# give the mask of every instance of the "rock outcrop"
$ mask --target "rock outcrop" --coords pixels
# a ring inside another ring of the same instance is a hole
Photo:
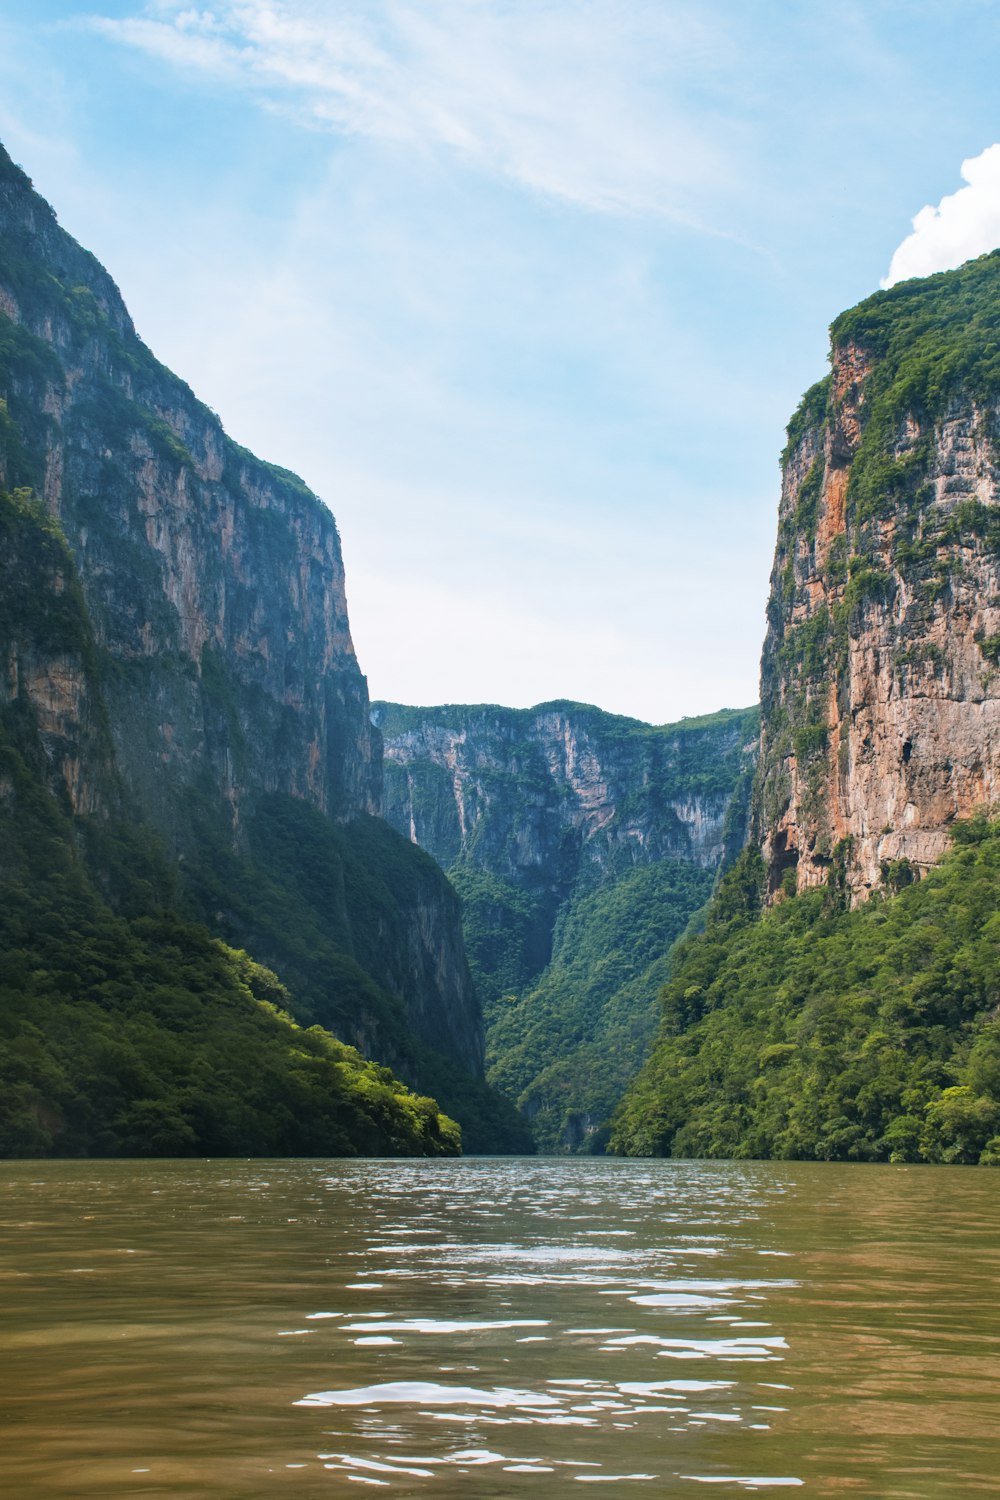
[[[1000,800],[1000,473],[996,445],[1000,415],[1000,373],[995,330],[1000,310],[1000,254],[993,253],[955,272],[897,286],[842,316],[832,327],[832,374],[807,394],[789,429],[762,672],[762,747],[753,823],[767,863],[772,899],[783,883],[802,889],[835,879],[857,900],[884,882],[917,875],[941,858],[954,820]]]
[[[15,578],[3,577],[0,706],[30,714],[44,749],[44,777],[75,815],[123,818],[154,831],[176,864],[187,906],[216,932],[282,972],[308,1020],[321,1022],[423,1086],[452,1072],[466,1092],[483,1068],[482,1018],[463,949],[457,900],[438,869],[376,818],[381,802],[381,741],[370,721],[366,683],[351,643],[339,538],[333,516],[296,476],[258,459],[227,438],[218,420],[141,342],[109,274],[60,228],[52,211],[0,147],[0,489],[41,503],[69,550],[64,566],[56,552],[45,597],[18,601]],[[60,592],[81,591],[86,630],[77,651],[38,652],[46,632],[19,630],[24,609],[58,613]]]
[[[742,831],[734,832],[733,788],[757,726],[756,710],[728,712],[657,728],[586,705],[557,701],[521,711],[490,705],[419,708],[376,702],[371,713],[384,738],[384,815],[394,826],[433,855],[444,868],[466,863],[540,893],[557,906],[579,882],[669,858],[714,870],[728,841],[742,842]]]

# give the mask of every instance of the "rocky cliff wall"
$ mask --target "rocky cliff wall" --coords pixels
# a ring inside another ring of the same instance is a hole
[[[722,855],[734,784],[756,730],[756,710],[727,713],[656,728],[579,703],[555,702],[524,711],[491,706],[450,706],[422,709],[376,702],[372,715],[385,740],[384,811],[388,820],[447,868],[461,862],[560,899],[581,879],[670,858],[714,869]]]
[[[672,943],[710,893],[716,869],[742,844],[759,723],[756,708],[656,728],[579,704],[556,702],[525,711],[486,706],[419,709],[378,702],[372,709],[385,741],[385,810],[391,823],[445,864],[462,899],[467,948],[487,1015],[488,1076],[531,1119],[539,1145],[544,1150],[588,1150],[600,1145],[602,1124],[647,1053],[656,1028],[657,1000]]]
[[[438,870],[374,817],[381,797],[381,742],[370,722],[366,684],[351,644],[339,537],[331,512],[294,475],[265,463],[227,439],[217,418],[140,341],[113,281],[58,225],[53,213],[0,148],[0,490],[38,497],[69,554],[54,552],[44,598],[20,599],[9,558],[1,580],[0,706],[30,715],[45,749],[45,778],[76,815],[121,816],[156,829],[181,872],[187,905],[220,934],[301,980],[305,1012],[421,1081],[420,1049],[432,1049],[474,1075],[483,1073],[483,1023],[463,948],[457,903]],[[81,591],[85,641],[38,650],[66,589]],[[42,618],[41,631],[21,629],[29,608]]]
[[[0,485],[30,485],[60,522],[78,566],[97,640],[112,666],[104,678],[119,765],[148,812],[170,831],[172,788],[205,769],[224,792],[237,819],[241,799],[251,790],[286,791],[339,818],[377,808],[380,761],[369,723],[366,688],[351,643],[339,540],[333,516],[294,475],[272,468],[227,439],[217,418],[152,357],[138,338],[116,288],[107,273],[59,227],[52,212],[10,163],[0,166],[0,301],[4,396],[8,423],[19,438],[0,439]]]
[[[949,274],[904,284],[870,299],[833,324],[830,377],[808,393],[789,429],[762,672],[763,736],[753,824],[767,861],[772,896],[784,881],[804,889],[834,877],[858,899],[885,880],[895,883],[934,864],[944,853],[952,821],[1000,798],[1000,465],[1000,369],[995,332],[1000,321],[1000,255],[994,254]]]

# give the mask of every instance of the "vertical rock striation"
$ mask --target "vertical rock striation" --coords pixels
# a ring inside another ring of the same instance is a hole
[[[377,702],[372,712],[385,740],[385,813],[397,829],[433,854],[446,867],[462,898],[467,948],[487,1015],[489,1077],[531,1117],[540,1146],[549,1150],[594,1149],[604,1120],[647,1051],[655,1029],[657,992],[665,977],[666,953],[693,913],[708,897],[718,867],[744,840],[749,787],[759,724],[756,708],[655,727],[572,702],[554,702],[523,711],[485,705],[412,708]]]
[[[582,704],[555,702],[520,711],[491,705],[412,708],[379,702],[373,705],[372,715],[385,740],[384,809],[388,820],[447,868],[461,862],[544,892],[558,903],[588,870],[597,875],[670,858],[713,869],[722,857],[734,783],[757,725],[756,710],[728,712],[657,728]]]
[[[141,343],[112,278],[70,237],[0,147],[0,487],[22,506],[40,506],[60,544],[48,564],[46,596],[32,601],[17,596],[16,558],[1,559],[0,708],[30,716],[45,755],[44,776],[76,816],[126,819],[154,830],[177,867],[187,908],[220,935],[281,970],[307,1019],[320,1022],[403,1072],[417,1086],[458,1087],[484,1111],[482,1021],[462,942],[458,903],[438,869],[380,821],[381,747],[349,629],[340,541],[332,514],[295,475],[262,461],[227,438],[217,418]],[[66,589],[79,592],[86,639],[71,645],[23,626],[29,609],[53,617]]]
[[[832,327],[831,375],[808,393],[789,428],[762,671],[763,746],[752,822],[764,852],[772,897],[784,880],[800,889],[824,883],[831,873],[859,900],[887,878],[927,869],[943,855],[952,821],[1000,798],[1000,474],[996,445],[1000,421],[1000,365],[995,334],[1000,318],[1000,254],[993,253],[955,272],[893,287],[840,317]]]
[[[175,789],[204,770],[223,791],[237,820],[241,801],[251,791],[285,791],[340,819],[378,808],[379,761],[369,722],[366,690],[350,638],[340,544],[333,516],[295,476],[262,462],[227,439],[218,420],[183,383],[156,362],[138,338],[116,287],[102,267],[59,228],[52,212],[8,159],[0,164],[0,286],[5,414],[11,433],[0,441],[0,485],[33,487],[62,527],[76,561],[97,639],[110,663],[105,686],[119,766],[147,812],[169,826]]]

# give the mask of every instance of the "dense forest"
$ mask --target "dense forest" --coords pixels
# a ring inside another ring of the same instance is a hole
[[[637,868],[570,901],[557,922],[552,958],[539,978],[520,993],[503,994],[487,1011],[488,1079],[528,1115],[540,1146],[600,1151],[606,1140],[605,1124],[617,1100],[645,1060],[655,1033],[655,997],[667,975],[670,947],[711,893],[713,871],[677,861],[665,861]]]
[[[611,1147],[621,1154],[1000,1164],[1000,822],[980,817],[955,825],[953,848],[941,865],[916,882],[906,867],[888,871],[886,888],[860,907],[847,910],[835,876],[825,888],[789,895],[763,913],[764,867],[756,848],[749,847],[721,882],[702,933],[683,939],[674,952],[671,977],[662,994],[663,1028],[653,1056],[626,1096],[616,1116]]]

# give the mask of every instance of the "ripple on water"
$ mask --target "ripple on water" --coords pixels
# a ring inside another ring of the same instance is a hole
[[[549,1320],[541,1319],[490,1320],[450,1320],[426,1318],[406,1318],[397,1320],[375,1321],[364,1325],[354,1324],[344,1325],[344,1332],[364,1331],[391,1332],[409,1332],[446,1335],[458,1333],[547,1326]]]
[[[258,1495],[263,1472],[282,1476],[293,1493],[339,1495],[348,1483],[389,1489],[396,1500],[425,1495],[564,1500],[585,1483],[606,1494],[729,1495],[804,1487],[814,1495],[994,1496],[1000,1376],[988,1353],[1000,1340],[994,1290],[1000,1266],[996,1197],[976,1174],[741,1164],[474,1161],[314,1163],[232,1164],[53,1164],[54,1189],[10,1167],[4,1269],[46,1280],[47,1322],[20,1282],[0,1283],[0,1407],[17,1416],[17,1450],[37,1466],[10,1489],[21,1500],[50,1500],[53,1465],[65,1465],[71,1436],[73,1494],[83,1500],[120,1500],[134,1494]],[[148,1448],[152,1431],[169,1435],[175,1467]],[[59,1406],[59,1429],[42,1438],[38,1413]],[[62,1223],[62,1238],[35,1226]]]
[[[488,1464],[511,1476],[564,1474],[570,1480],[598,1484],[646,1484],[677,1477],[676,1468],[619,1464],[627,1434],[645,1432],[642,1452],[661,1451],[672,1434],[693,1438],[703,1427],[767,1431],[767,1413],[734,1378],[655,1378],[654,1360],[748,1365],[781,1360],[788,1345],[766,1322],[739,1318],[794,1283],[731,1274],[705,1276],[705,1259],[725,1257],[731,1244],[726,1233],[676,1232],[678,1214],[666,1213],[667,1229],[653,1238],[630,1223],[600,1221],[609,1206],[593,1196],[575,1196],[580,1212],[566,1213],[566,1194],[543,1192],[517,1208],[518,1234],[502,1241],[486,1238],[494,1211],[488,1200],[468,1209],[469,1232],[457,1237],[454,1228],[463,1206],[446,1193],[438,1203],[424,1196],[412,1226],[384,1217],[363,1252],[372,1258],[348,1289],[384,1293],[390,1277],[409,1305],[403,1309],[327,1314],[329,1334],[370,1351],[380,1379],[307,1392],[294,1404],[339,1415],[342,1450],[321,1455],[324,1465],[352,1479],[397,1487]],[[544,1452],[512,1453],[460,1443],[461,1433],[527,1431],[544,1440]],[[593,1320],[597,1297],[617,1296],[640,1321],[638,1327]],[[623,1368],[614,1380],[577,1372],[582,1361],[601,1359]],[[567,1457],[563,1433],[597,1446],[600,1457]],[[434,1433],[434,1443],[406,1461],[393,1447]],[[411,1369],[417,1344],[426,1345],[438,1377]],[[468,1384],[444,1377],[464,1369],[488,1371],[495,1379]],[[441,1302],[473,1300],[481,1316],[442,1312]],[[719,1317],[748,1331],[710,1335],[708,1324]],[[476,1365],[446,1364],[459,1351],[475,1353]],[[426,1285],[427,1314],[412,1308]],[[515,1368],[522,1381],[501,1378]],[[509,1204],[503,1210],[506,1227],[512,1222]],[[377,1266],[378,1280],[363,1280]]]
[[[305,1396],[294,1404],[301,1406],[361,1406],[400,1403],[415,1405],[453,1405],[468,1404],[484,1407],[515,1407],[520,1408],[557,1405],[557,1398],[528,1390],[504,1389],[482,1390],[423,1381],[399,1381],[354,1389],[320,1392]]]

